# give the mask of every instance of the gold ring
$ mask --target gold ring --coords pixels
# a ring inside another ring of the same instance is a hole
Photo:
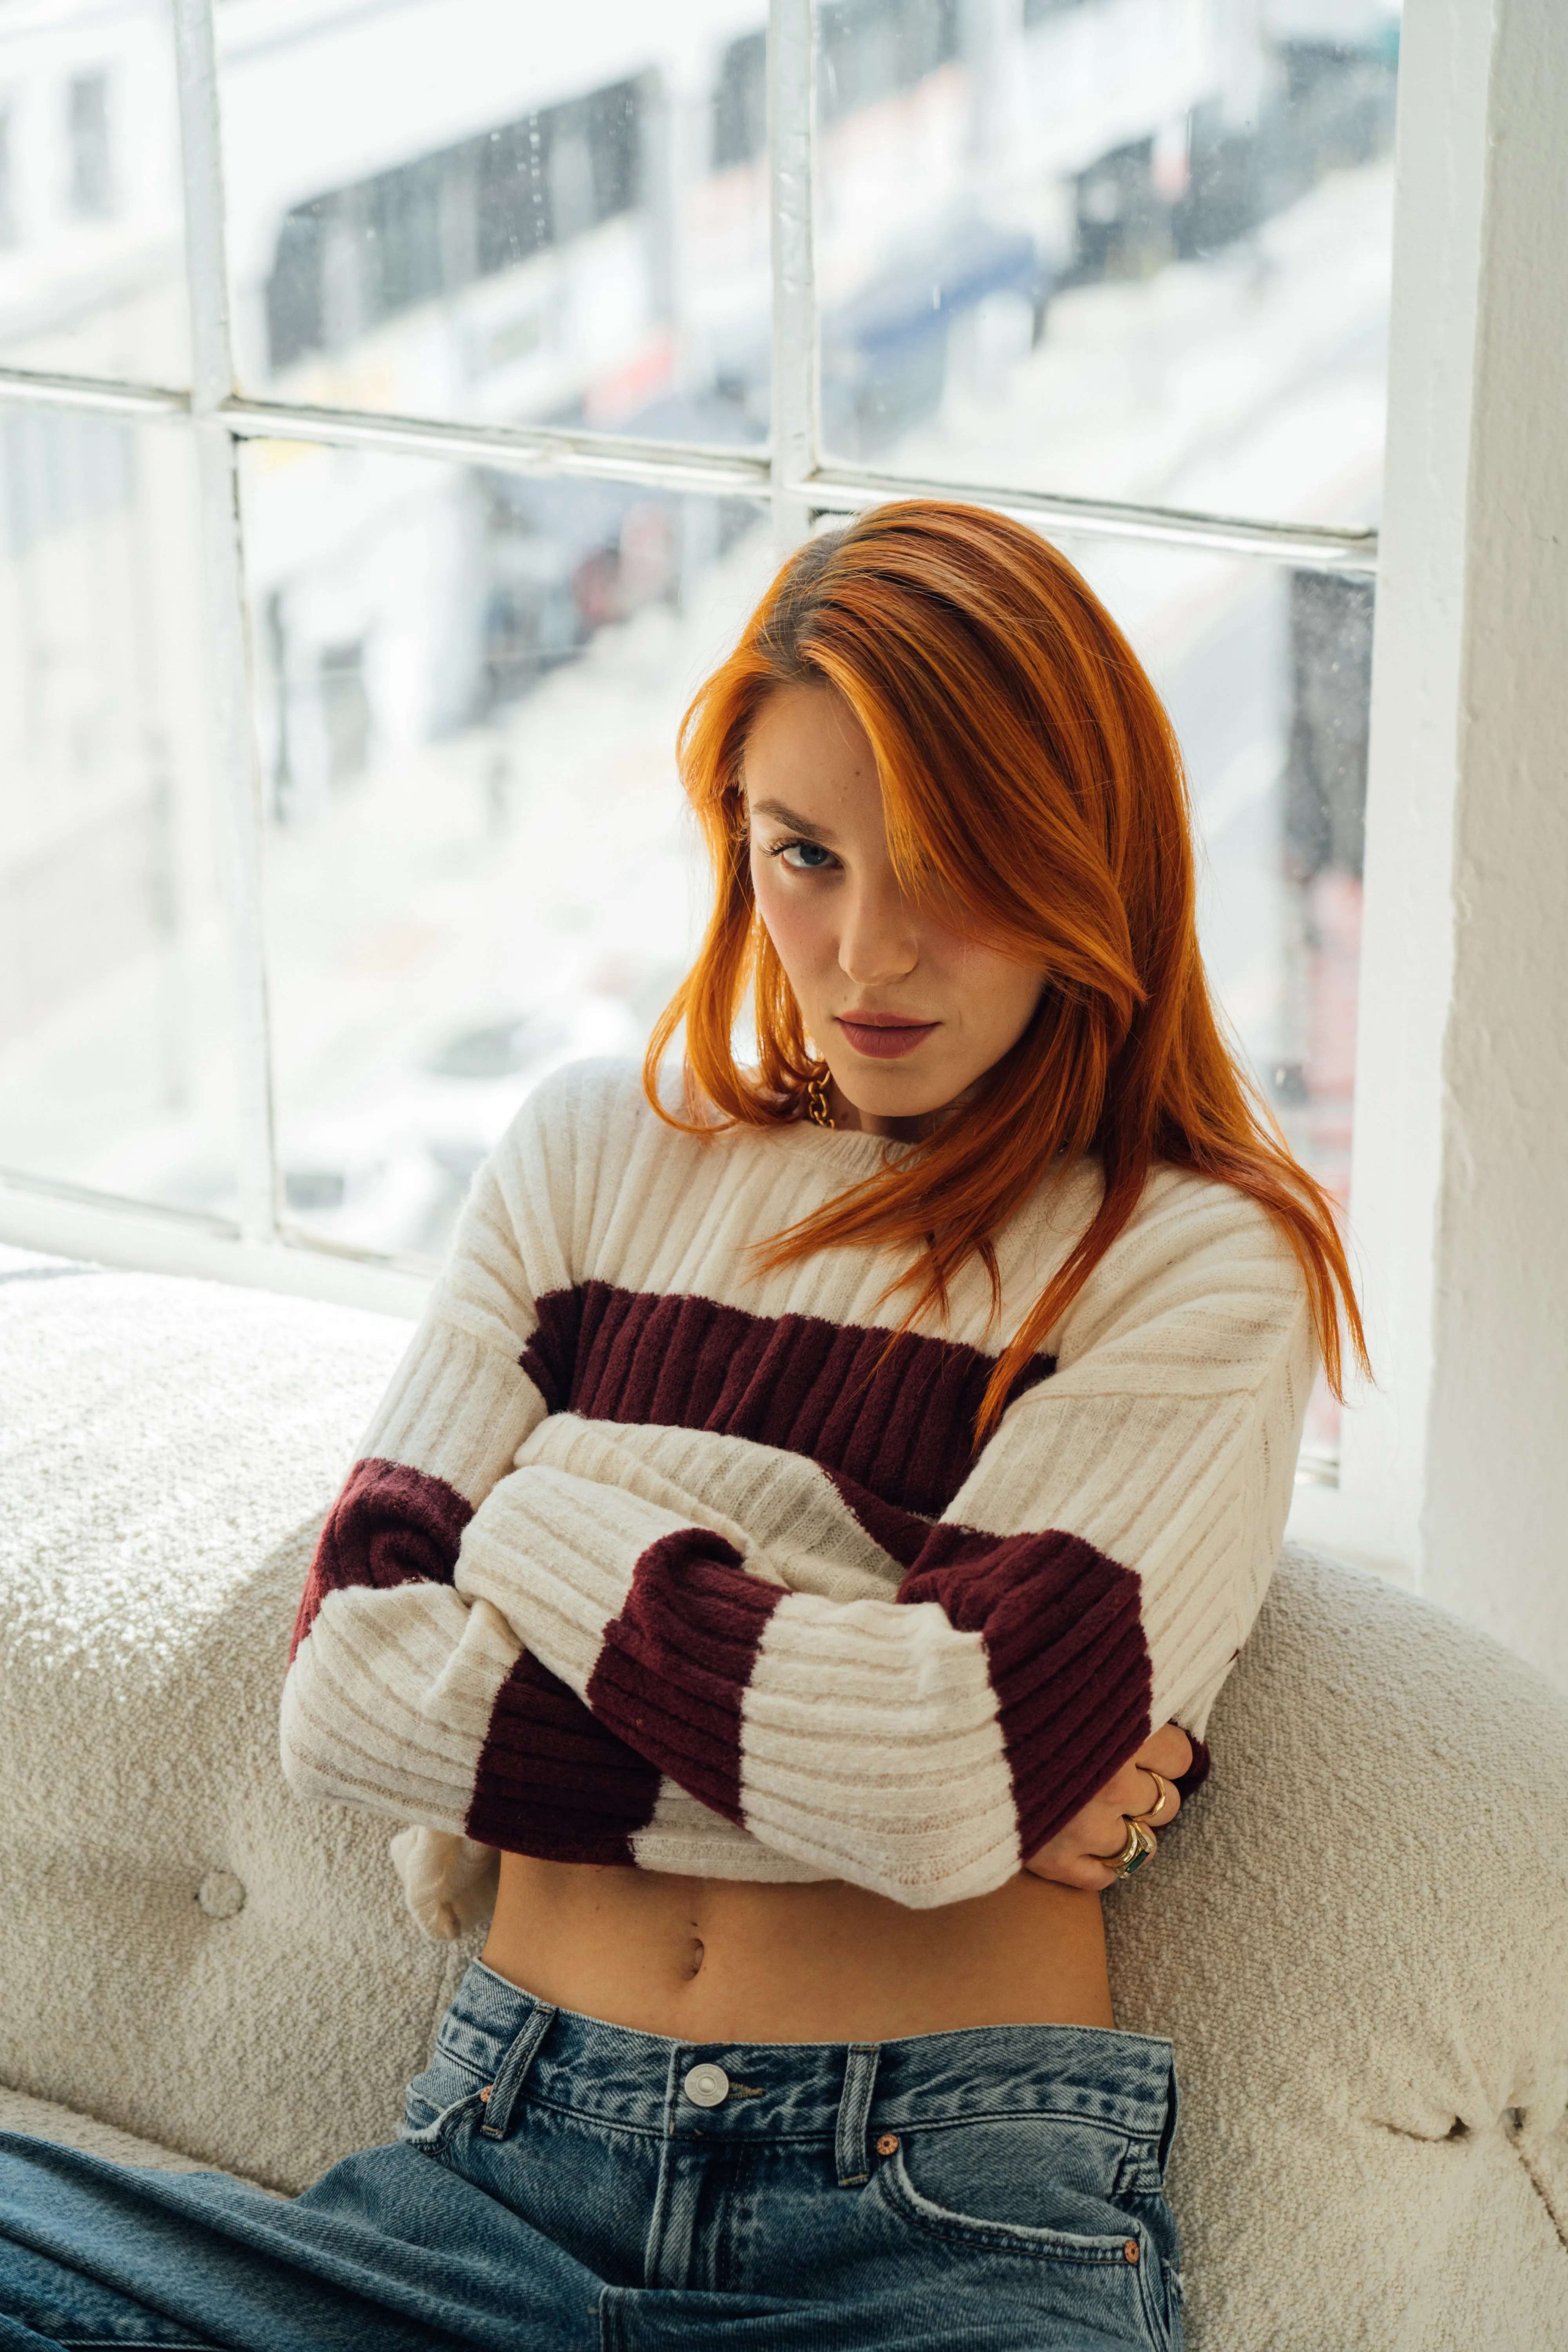
[[[1152,1826],[1163,1821],[1165,1814],[1171,1792],[1171,1784],[1158,1772],[1148,1767],[1138,1767],[1155,1781],[1158,1792],[1158,1801],[1154,1808],[1140,1817]]]
[[[1156,1852],[1157,1841],[1142,1821],[1124,1815],[1127,1824],[1127,1841],[1117,1855],[1095,1857],[1118,1879],[1128,1877],[1142,1866]]]

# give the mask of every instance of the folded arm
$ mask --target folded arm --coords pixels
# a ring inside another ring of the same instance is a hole
[[[1162,1722],[1199,1718],[1239,1645],[1256,1602],[1256,1557],[1277,1547],[1279,1530],[1257,1526],[1258,1483],[1248,1469],[1268,1402],[1248,1390],[1161,1400],[1151,1412],[1073,1391],[1049,1382],[1016,1404],[943,1520],[879,1528],[902,1551],[896,1596],[840,1599],[801,1585],[812,1564],[729,1492],[724,1512],[702,1498],[725,1486],[726,1448],[710,1439],[714,1475],[701,1476],[702,1439],[692,1437],[683,1479],[650,1461],[652,1433],[555,1417],[539,1429],[468,1531],[456,1577],[459,1592],[491,1602],[539,1659],[585,1701],[598,1722],[711,1809],[800,1864],[920,1906],[988,1892],[1052,1843]]]
[[[1015,1402],[942,1519],[932,1523],[866,1495],[805,1457],[715,1432],[576,1421],[530,1371],[530,1314],[513,1276],[477,1296],[471,1265],[429,1328],[438,1361],[383,1411],[393,1438],[345,1493],[319,1555],[285,1707],[285,1759],[293,1784],[474,1839],[573,1860],[627,1861],[672,1784],[722,1839],[742,1827],[775,1858],[778,1875],[845,1877],[918,1907],[986,1891],[1047,1851],[1148,1738],[1152,1725],[1180,1721],[1196,1733],[1252,1619],[1278,1546],[1312,1360],[1303,1296],[1276,1237],[1238,1252],[1233,1216],[1214,1252],[1194,1240],[1081,1328],[1056,1375]]]
[[[1201,1734],[1208,1707],[1247,1634],[1277,1555],[1314,1359],[1303,1286],[1288,1249],[1260,1213],[1249,1227],[1225,1205],[1205,1232],[1201,1202],[1190,1239],[1121,1291],[1050,1377],[1014,1402],[942,1519],[922,1522],[816,1474],[840,1522],[801,1536],[817,1506],[781,1512],[767,1451],[700,1432],[671,1433],[553,1416],[534,1432],[464,1537],[458,1591],[489,1601],[605,1727],[714,1811],[800,1864],[921,1906],[988,1891],[1048,1845],[1163,1723]],[[824,1555],[849,1556],[852,1535],[876,1538],[886,1576],[841,1588],[817,1570]]]
[[[658,1772],[626,1749],[532,1656],[494,1610],[476,1606],[452,1587],[465,1530],[551,1404],[551,1369],[541,1360],[539,1297],[570,1289],[566,1252],[540,1204],[574,1192],[550,1162],[552,1132],[571,1127],[531,1109],[476,1182],[447,1265],[322,1529],[296,1621],[280,1718],[281,1763],[289,1784],[302,1798],[348,1802],[476,1847],[514,1844],[578,1861],[627,1861],[627,1834],[648,1818]]]

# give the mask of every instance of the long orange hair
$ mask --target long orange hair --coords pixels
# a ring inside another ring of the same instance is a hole
[[[662,1118],[690,1131],[798,1120],[815,1073],[797,1002],[753,904],[742,769],[747,735],[765,698],[784,685],[827,683],[847,701],[874,747],[894,870],[915,899],[936,882],[986,942],[1047,971],[1049,979],[1035,1018],[964,1110],[908,1155],[847,1191],[765,1246],[770,1265],[835,1245],[883,1246],[909,1259],[888,1291],[910,1294],[903,1328],[944,1301],[958,1268],[977,1255],[998,1290],[994,1236],[1061,1153],[1098,1155],[1104,1188],[1097,1215],[1004,1348],[980,1407],[977,1443],[995,1425],[1013,1385],[1132,1214],[1152,1164],[1161,1160],[1236,1186],[1279,1222],[1301,1265],[1327,1380],[1342,1395],[1342,1311],[1358,1364],[1368,1369],[1363,1330],[1330,1196],[1290,1154],[1277,1122],[1221,1033],[1199,952],[1190,808],[1181,757],[1167,714],[1127,642],[1077,571],[1037,533],[994,512],[954,503],[914,499],[881,507],[803,546],[781,570],[729,657],[700,688],[680,725],[679,767],[714,868],[715,902],[698,960],[655,1028],[644,1069],[647,1097]],[[660,1102],[658,1072],[684,1021],[688,1118]],[[736,1061],[733,1033],[749,985],[760,1052],[754,1068]]]

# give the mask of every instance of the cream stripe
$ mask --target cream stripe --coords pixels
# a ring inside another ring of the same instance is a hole
[[[742,1710],[742,1792],[748,1824],[796,1859],[902,1901],[947,1901],[1001,1884],[1016,1870],[1018,1857],[1010,1776],[981,1637],[955,1633],[934,1603],[898,1609],[877,1603],[837,1608],[799,1594],[780,1604],[765,1628]]]
[[[544,1414],[543,1400],[521,1368],[470,1336],[438,1324],[416,1336],[360,1447],[360,1458],[389,1459],[441,1477],[475,1508],[510,1468],[518,1448]]]
[[[352,1802],[442,1830],[462,1829],[495,1697],[521,1652],[494,1611],[471,1611],[446,1586],[414,1582],[387,1591],[355,1590],[329,1593],[289,1673],[279,1723],[284,1774],[298,1795]]]
[[[637,1867],[675,1873],[785,1883],[818,1881],[826,1874],[766,1847],[742,1829],[714,1813],[668,1778],[661,1781],[655,1810],[647,1828],[634,1835],[631,1843]]]

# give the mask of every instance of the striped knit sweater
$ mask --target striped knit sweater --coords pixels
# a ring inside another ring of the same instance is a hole
[[[1159,1723],[1176,1719],[1196,1738],[1255,1616],[1280,1541],[1315,1355],[1303,1280],[1279,1230],[1235,1190],[1164,1167],[1152,1172],[1133,1218],[1022,1379],[989,1443],[973,1451],[976,1409],[1002,1343],[1094,1213],[1101,1181],[1092,1160],[1053,1172],[997,1237],[1002,1312],[979,1265],[959,1277],[945,1317],[890,1340],[889,1257],[840,1248],[760,1275],[752,1250],[905,1147],[806,1125],[689,1138],[658,1119],[622,1066],[578,1065],[534,1094],[477,1181],[450,1260],[323,1532],[300,1612],[282,1711],[283,1769],[299,1795],[353,1802],[420,1826],[396,1845],[416,1911],[448,1934],[485,1850],[753,1880],[846,1879],[916,1907],[993,1890],[1058,1832]]]

